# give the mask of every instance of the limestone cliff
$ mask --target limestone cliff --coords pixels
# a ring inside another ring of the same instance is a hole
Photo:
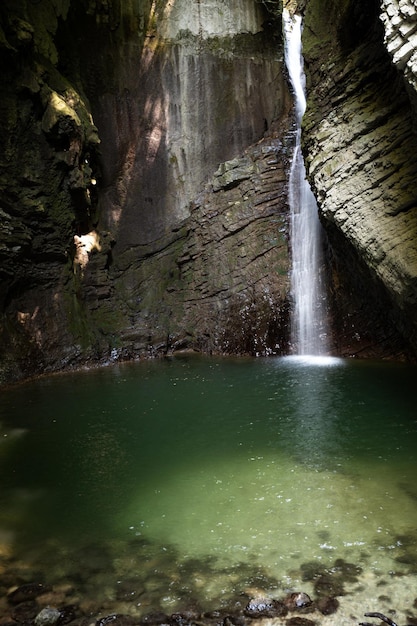
[[[60,0],[6,2],[0,8],[2,144],[0,179],[1,379],[10,379],[81,364],[160,353],[179,347],[238,353],[279,353],[285,350],[286,336],[288,251],[286,225],[286,176],[291,104],[282,67],[281,29],[277,2],[205,0],[143,0],[139,2]]]
[[[336,2],[309,0],[305,13],[304,50],[308,75],[308,109],[304,121],[304,148],[309,176],[314,187],[323,221],[328,233],[333,265],[333,291],[339,340],[357,326],[357,351],[362,349],[361,337],[365,341],[378,330],[381,341],[398,341],[398,331],[415,352],[417,345],[417,200],[415,189],[417,162],[415,151],[415,50],[416,11],[412,1],[384,2],[381,10],[378,1],[360,2],[355,0]],[[356,351],[351,334],[350,345],[339,345],[339,350]]]
[[[182,348],[228,353],[281,354],[287,351],[289,294],[288,279],[287,176],[292,144],[291,104],[283,64],[279,0],[88,0],[4,0],[0,7],[0,141],[0,382],[73,366],[165,353]],[[306,63],[308,102],[303,128],[303,146],[308,172],[328,236],[334,353],[386,356],[416,354],[417,203],[414,188],[417,166],[414,148],[416,121],[416,13],[412,1],[304,0],[296,9],[305,12],[304,51]]]
[[[400,0],[393,2],[389,0],[382,0],[381,19],[384,25],[384,43],[395,65],[399,71],[403,73],[408,88],[408,92],[413,105],[414,111],[417,106],[416,98],[417,94],[417,13],[415,5],[411,0]]]

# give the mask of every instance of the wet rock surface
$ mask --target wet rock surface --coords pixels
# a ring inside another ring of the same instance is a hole
[[[290,148],[275,136],[269,136],[247,150],[244,156],[223,164],[190,208],[191,214],[178,231],[163,239],[153,253],[148,247],[131,249],[115,261],[111,271],[111,279],[125,297],[117,303],[120,317],[120,335],[124,352],[134,354],[190,348],[216,353],[263,355],[285,353],[288,345],[288,276],[289,260],[287,230],[286,179],[287,155]],[[93,292],[90,307],[104,312],[113,301],[99,302]]]
[[[410,0],[402,0],[392,3],[387,0],[383,0],[382,4],[381,19],[384,25],[384,39],[386,47],[398,69],[404,72],[404,76],[410,88],[409,92],[413,101],[417,104],[417,14],[415,4]]]
[[[252,599],[246,607],[244,613],[248,617],[257,619],[255,618],[270,617],[268,618],[280,617],[286,615],[288,610],[285,603],[279,601],[266,598]]]
[[[15,622],[37,626],[49,626],[84,623],[88,620],[98,626],[129,626],[136,624],[158,626],[165,623],[171,626],[206,625],[222,624],[226,626],[245,626],[259,620],[290,618],[282,623],[306,624],[312,621],[301,617],[291,617],[291,613],[302,612],[308,607],[310,613],[317,613],[316,606],[306,593],[300,592],[290,594],[280,600],[269,597],[255,597],[248,600],[244,593],[237,599],[226,606],[208,611],[200,611],[196,608],[188,608],[170,614],[162,611],[153,611],[145,608],[144,612],[135,610],[133,615],[128,614],[128,604],[113,602],[120,609],[124,608],[127,612],[110,612],[100,616],[99,613],[104,611],[104,606],[99,602],[86,602],[81,599],[78,604],[61,605],[63,600],[74,600],[76,596],[75,589],[71,587],[61,588],[54,588],[35,583],[23,584],[8,594],[8,605],[2,607],[0,618],[2,623],[7,623],[8,617]],[[39,593],[34,600],[27,600],[14,604],[19,596],[24,597],[29,587],[37,588]],[[133,598],[129,598],[134,607]]]
[[[229,626],[249,626],[253,624],[281,624],[287,626],[307,626],[321,623],[325,616],[333,615],[337,610],[338,602],[336,597],[319,597],[313,600],[305,592],[294,592],[277,598],[266,596],[249,598],[244,591],[233,600],[230,599],[218,609],[206,610],[199,609],[196,605],[171,613],[164,611],[152,610],[150,604],[157,603],[156,595],[143,603],[137,603],[131,598],[129,603],[97,598],[87,600],[82,597],[81,584],[79,590],[67,584],[46,589],[33,600],[13,605],[9,602],[12,594],[8,594],[8,603],[1,606],[0,613],[1,623],[29,624],[37,626],[72,624],[76,626],[91,624],[98,626],[160,626],[164,624],[171,626],[212,626],[216,625]],[[43,585],[35,583],[23,585],[14,590],[16,594],[25,593],[25,589],[31,585],[39,588]],[[75,604],[65,605],[64,601],[75,601]],[[111,607],[117,610],[112,612]]]
[[[316,563],[304,563],[299,572],[294,572],[312,592],[289,590],[278,580],[261,571],[251,571],[250,565],[220,570],[209,560],[183,562],[179,568],[170,550],[158,559],[147,560],[147,548],[144,543],[132,542],[130,556],[113,555],[98,544],[82,551],[84,556],[67,553],[67,565],[57,562],[49,564],[45,584],[41,561],[26,562],[9,557],[1,557],[0,587],[3,593],[0,603],[0,623],[31,626],[61,626],[67,624],[74,626],[192,626],[271,626],[308,626],[314,624],[342,624],[348,619],[355,623],[360,621],[366,607],[356,615],[340,615],[340,602],[346,594],[352,596],[360,586],[361,567],[340,559],[326,567]],[[412,625],[417,599],[406,595],[406,612]],[[393,599],[381,593],[377,601],[387,615],[393,615],[389,608]],[[220,590],[218,598],[204,599],[209,590],[214,589],[213,584]],[[390,583],[381,578],[379,585],[387,591]]]
[[[39,373],[189,349],[236,354],[283,354],[288,350],[289,268],[287,198],[288,165],[291,151],[291,103],[282,62],[280,10],[276,2],[235,3],[234,8],[215,2],[176,2],[172,13],[161,3],[142,0],[134,5],[111,1],[100,7],[95,2],[17,3],[7,0],[0,14],[2,142],[5,156],[0,164],[0,342],[0,383]],[[376,2],[362,8],[347,0],[339,11],[326,1],[306,4],[304,42],[310,96],[304,131],[307,166],[329,236],[333,306],[333,351],[341,355],[405,357],[407,340],[415,348],[416,221],[413,182],[417,173],[414,153],[412,100],[415,60],[406,42],[415,40],[413,3],[383,3],[382,23]],[[405,83],[392,61],[405,73]]]
[[[28,584],[20,585],[19,587],[8,593],[7,598],[9,603],[13,605],[23,603],[35,599],[37,596],[42,595],[50,591],[51,589],[50,587],[40,583],[26,583]]]
[[[285,154],[276,156],[287,132],[288,92],[282,70],[280,24],[275,11],[263,3],[234,3],[233,10],[216,2],[176,2],[172,13],[164,4],[144,0],[130,5],[111,0],[101,7],[92,2],[27,3],[21,6],[7,0],[0,14],[1,94],[2,120],[0,131],[4,153],[0,166],[0,342],[0,382],[89,363],[160,354],[177,347],[248,353],[283,349],[288,258],[285,232]],[[245,150],[262,139],[266,131],[278,141],[266,143],[271,154],[249,158]],[[246,329],[237,337],[234,330],[241,319]],[[256,338],[250,346],[245,343],[249,329]],[[213,200],[204,189],[211,178]],[[270,131],[277,122],[282,124],[278,134]],[[252,328],[259,314],[261,328]]]
[[[340,353],[366,355],[369,347],[379,345],[382,354],[400,354],[407,344],[414,352],[417,344],[415,306],[417,299],[417,261],[415,243],[417,235],[417,208],[413,182],[417,174],[417,163],[414,150],[415,110],[410,84],[405,82],[401,69],[406,59],[402,44],[397,39],[402,37],[411,43],[403,28],[414,30],[411,3],[383,3],[382,14],[377,2],[361,6],[355,2],[345,2],[343,10],[337,12],[330,3],[309,2],[305,14],[304,48],[308,81],[308,103],[303,129],[304,150],[308,175],[316,195],[324,225],[328,233],[332,266],[331,285]],[[398,56],[405,60],[396,67],[386,47],[392,52],[398,42]],[[412,83],[412,61],[404,72]]]

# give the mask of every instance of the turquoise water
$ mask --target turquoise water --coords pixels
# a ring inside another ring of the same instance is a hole
[[[135,596],[134,609],[139,614],[156,605],[175,609],[191,597],[207,607],[252,588],[293,589],[312,586],[305,574],[307,563],[330,568],[340,558],[361,568],[361,585],[378,585],[386,574],[414,584],[417,570],[417,401],[416,367],[396,364],[310,358],[231,359],[201,358],[184,356],[158,361],[113,366],[105,369],[46,378],[1,392],[0,425],[0,553],[43,574],[48,581],[80,580],[85,592],[117,599],[130,580],[141,587],[140,602]]]

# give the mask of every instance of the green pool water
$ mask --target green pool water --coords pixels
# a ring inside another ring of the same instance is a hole
[[[356,566],[360,572],[349,601],[384,583],[417,590],[417,368],[400,364],[305,358],[228,359],[179,357],[45,378],[1,392],[0,423],[0,554],[43,575],[47,582],[79,580],[85,593],[106,595],[110,600],[128,602],[139,615],[150,608],[175,609],[191,599],[206,608],[253,588],[265,590],[303,589],[312,592],[311,568],[332,568],[338,559]]]

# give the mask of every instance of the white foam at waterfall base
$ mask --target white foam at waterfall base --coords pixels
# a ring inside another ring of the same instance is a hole
[[[289,200],[291,219],[291,249],[292,257],[291,288],[293,303],[291,326],[291,337],[294,353],[304,355],[323,355],[328,353],[325,291],[321,275],[323,266],[323,231],[319,220],[317,204],[307,179],[301,145],[301,121],[306,108],[305,87],[301,41],[302,26],[301,17],[297,15],[292,16],[284,9],[283,16],[283,24],[285,36],[285,59],[294,94],[296,119],[294,152],[290,170],[289,189]]]
[[[290,355],[292,356],[281,357],[281,362],[288,362],[292,364],[298,364],[301,366],[309,366],[330,367],[343,366],[346,362],[346,360],[342,358],[325,355],[316,355],[302,354],[300,355]]]

